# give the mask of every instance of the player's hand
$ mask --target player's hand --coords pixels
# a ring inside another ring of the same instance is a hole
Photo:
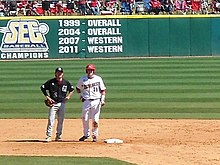
[[[101,102],[101,106],[104,106],[105,104],[105,95],[103,93],[100,100]]]
[[[64,102],[68,101],[69,99],[67,96],[64,100]]]
[[[46,106],[51,107],[54,105],[55,101],[48,96],[47,96],[44,102]]]
[[[84,102],[86,100],[82,97],[80,97],[81,102]]]
[[[50,104],[54,104],[56,102],[48,96],[46,98],[49,102]]]
[[[105,105],[105,101],[101,101],[101,106],[104,106]]]

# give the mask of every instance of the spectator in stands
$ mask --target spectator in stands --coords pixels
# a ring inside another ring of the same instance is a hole
[[[50,15],[49,8],[50,10],[50,1],[42,0],[42,5],[43,13],[44,17],[46,15]]]
[[[19,15],[20,11],[23,15],[26,15],[26,7],[28,2],[25,0],[20,0],[22,1],[17,1],[17,14],[15,15]]]
[[[117,9],[119,5],[117,1],[118,0],[106,0],[104,4],[105,11],[108,11],[115,15],[117,13]]]
[[[164,13],[169,14],[173,14],[173,1],[171,0],[166,0],[162,1],[162,9]]]
[[[34,15],[35,16],[39,16],[40,15],[37,11],[37,7],[36,9],[37,5],[38,2],[34,1],[28,1],[28,2],[25,9],[26,9],[26,16],[30,16]]]
[[[202,14],[208,14],[208,9],[209,5],[207,0],[202,0],[201,2],[201,6]]]
[[[49,9],[50,15],[57,15],[57,11],[58,13],[57,8],[56,4],[57,6],[57,1],[53,1],[53,0],[50,2],[50,6]]]
[[[5,5],[1,0],[0,3],[0,14],[1,18],[3,16],[5,16]]]
[[[74,0],[67,0],[67,14],[70,15],[73,13],[74,13],[75,9],[75,4]]]
[[[135,6],[135,0],[126,0],[128,1],[130,5],[131,13],[130,12],[131,16],[133,14],[133,10]]]
[[[121,6],[120,11],[121,13],[126,15],[129,14],[131,15],[132,13],[132,11],[130,3],[128,0],[122,0],[121,2]]]
[[[62,15],[63,11],[63,2],[62,1],[58,1],[58,3],[56,3],[56,7],[57,13],[58,15]]]
[[[201,0],[191,0],[192,4],[192,8],[193,14],[198,13],[201,11]]]
[[[151,0],[150,2],[152,7],[151,12],[152,12],[157,15],[158,15],[161,10],[161,2],[158,0]]]
[[[40,1],[32,1],[34,2],[31,1],[32,12],[36,14],[35,15],[39,16],[44,14],[43,13],[42,4],[38,2]]]
[[[17,16],[17,1],[13,0],[14,1],[10,1],[9,4],[9,16]]]
[[[93,15],[99,15],[100,13],[100,9],[101,5],[99,1],[100,0],[91,0],[87,2],[87,4],[89,7],[89,8],[91,11]]]
[[[86,15],[86,0],[78,0],[77,3],[79,11],[79,14],[82,15]]]
[[[31,16],[32,14],[32,7],[33,9],[32,2],[30,0],[27,4],[25,10],[26,8],[26,16]]]
[[[144,0],[144,5],[146,13],[148,13],[149,15],[151,8],[150,0]]]
[[[175,6],[174,10],[176,11],[176,14],[186,14],[190,9],[190,7],[188,5],[186,0],[175,0],[174,3],[174,8]]]

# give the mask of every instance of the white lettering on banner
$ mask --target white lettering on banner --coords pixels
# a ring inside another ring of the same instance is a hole
[[[122,36],[119,36],[115,37],[88,37],[87,39],[89,44],[110,44],[121,43],[122,45]]]
[[[121,35],[120,30],[119,28],[92,28],[88,29],[88,35]]]
[[[91,53],[116,53],[123,52],[123,48],[122,45],[118,45],[114,46],[88,46],[87,49],[88,47],[88,52]]]
[[[44,59],[49,57],[48,53],[43,52],[29,53],[28,52],[24,53],[20,52],[22,53],[1,53],[1,59]]]
[[[121,26],[120,21],[119,23],[119,19],[109,19],[105,20],[88,20],[88,26],[90,27],[94,26],[95,27],[105,27],[112,26],[110,27],[115,26],[119,26],[117,27]]]
[[[21,44],[23,45],[19,44],[13,44],[15,45],[9,44],[4,44],[2,48],[5,48],[3,49],[8,48],[6,49],[15,48],[44,48],[45,46],[45,45],[41,43],[42,44],[34,44],[28,43],[30,44]],[[32,51],[34,51],[33,49]]]
[[[58,20],[59,24],[58,35],[59,39],[58,46],[58,53],[62,55],[67,55],[71,56],[75,54],[77,56],[79,52],[80,53],[86,51],[91,54],[94,53],[119,53],[123,52],[123,37],[120,31],[120,27],[122,26],[120,22],[120,19],[90,19],[85,21],[81,20]],[[87,45],[87,47],[84,46]]]
[[[87,30],[88,39],[87,37],[88,45],[87,47],[88,53],[119,53],[123,52],[123,38],[119,27],[121,27],[120,20],[118,19],[96,19],[94,20],[88,20],[88,27],[90,27]]]
[[[80,24],[81,26],[81,21],[79,20],[59,20],[58,19],[60,28],[58,30],[58,37],[59,35],[58,42],[58,53],[62,55],[67,55],[72,56],[73,54],[77,54],[80,52],[78,44],[81,44],[79,43],[83,40],[80,38],[81,32],[83,35],[84,31],[81,31]]]

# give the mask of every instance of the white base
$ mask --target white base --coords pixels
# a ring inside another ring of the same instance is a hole
[[[105,139],[104,142],[109,144],[116,143],[123,143],[123,140],[119,139]]]

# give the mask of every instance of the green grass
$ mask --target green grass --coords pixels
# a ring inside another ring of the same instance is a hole
[[[91,165],[101,165],[105,164],[112,165],[127,165],[132,164],[125,162],[108,158],[92,158],[74,157],[32,157],[26,156],[28,157],[22,156],[0,156],[0,164],[9,165],[50,165]]]
[[[80,77],[85,74],[85,66],[89,63],[94,63],[97,69],[97,73],[103,77],[107,87],[106,106],[102,109],[101,118],[195,118],[220,119],[220,58],[216,57],[206,58],[198,58],[157,58],[135,59],[90,59],[55,61],[18,61],[0,62],[1,81],[0,86],[0,118],[47,118],[47,109],[42,102],[44,98],[40,90],[40,85],[49,79],[54,77],[54,71],[56,67],[60,66],[64,68],[65,78],[71,81],[74,87]],[[76,93],[67,105],[67,109],[66,118],[79,118],[81,113],[81,104]]]
[[[85,72],[85,66],[89,63],[94,63],[97,68],[97,73],[103,77],[107,87],[107,92],[106,103],[101,113],[101,118],[185,118],[208,119],[220,119],[220,58],[162,58],[130,59],[93,59],[54,61],[15,61],[6,62],[0,61],[0,106],[0,118],[47,118],[47,109],[42,102],[44,98],[40,90],[40,85],[49,79],[54,77],[54,71],[57,66],[63,66],[65,73],[65,78],[71,81],[75,87],[78,80]],[[66,165],[71,164],[93,164],[97,165],[101,164],[120,165],[124,165],[128,163],[108,158],[91,158],[69,157],[41,157],[7,156],[0,156],[0,164],[11,165],[26,165],[51,164],[55,165],[62,164]],[[80,118],[81,112],[81,104],[76,93],[67,105],[66,118]]]

